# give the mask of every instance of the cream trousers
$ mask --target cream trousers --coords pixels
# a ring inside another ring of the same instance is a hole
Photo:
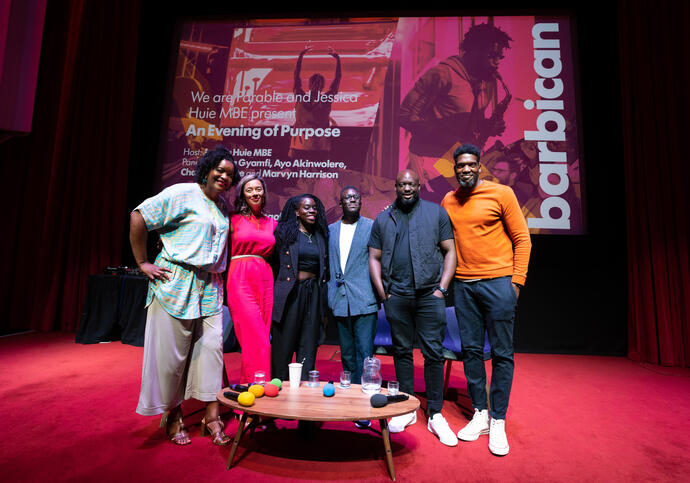
[[[215,401],[217,393],[222,387],[223,356],[222,349],[222,312],[212,316],[189,320],[175,318],[167,313],[155,298],[147,310],[141,389],[136,412],[142,415],[156,415],[178,406],[185,399],[193,398],[202,401]]]

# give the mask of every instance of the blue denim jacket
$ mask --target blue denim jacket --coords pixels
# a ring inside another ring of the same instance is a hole
[[[340,220],[329,226],[329,257],[330,279],[328,286],[328,304],[336,317],[348,317],[348,306],[350,315],[361,315],[377,312],[378,306],[371,282],[368,261],[368,244],[373,220],[365,217],[360,217],[357,224],[353,238],[344,273],[341,269],[340,256]]]

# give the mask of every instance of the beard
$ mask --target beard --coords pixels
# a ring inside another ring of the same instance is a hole
[[[462,189],[472,189],[477,185],[478,179],[478,174],[474,176],[467,180],[463,180],[462,178],[457,178],[457,180],[459,184]]]
[[[398,197],[397,200],[399,206],[404,212],[408,212],[412,209],[419,199],[419,195],[417,192],[412,198],[408,199],[403,199],[402,197]]]

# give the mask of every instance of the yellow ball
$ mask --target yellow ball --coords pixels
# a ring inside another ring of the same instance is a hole
[[[249,387],[249,392],[253,394],[256,398],[262,397],[264,395],[264,391],[265,391],[263,386],[258,384],[254,384]]]
[[[239,394],[237,401],[240,405],[245,406],[252,406],[255,400],[255,395],[250,392],[243,392]]]

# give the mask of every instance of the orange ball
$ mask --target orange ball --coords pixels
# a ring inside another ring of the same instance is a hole
[[[258,384],[254,384],[249,387],[249,392],[253,394],[256,398],[262,397],[264,395],[265,389],[264,391],[264,386]]]
[[[270,383],[265,386],[264,390],[265,390],[264,394],[268,397],[275,397],[278,395],[279,391],[278,387]]]

